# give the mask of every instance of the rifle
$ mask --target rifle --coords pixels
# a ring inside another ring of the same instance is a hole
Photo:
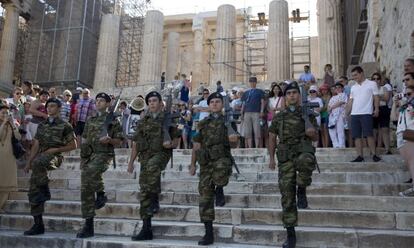
[[[229,97],[228,95],[224,96],[223,97],[224,109],[225,115],[224,113],[225,125],[227,129],[228,135],[228,136],[233,135],[237,135],[238,133],[233,129],[231,125],[233,118],[232,119],[233,114],[232,110],[230,106],[230,102]],[[232,157],[231,161],[236,170],[238,175],[240,175],[240,171],[233,157],[231,156]]]
[[[164,119],[162,129],[163,127],[163,145],[170,144],[171,144],[172,140],[170,135],[169,132],[171,126],[174,126],[172,120],[173,119],[178,117],[180,116],[176,113],[171,113],[173,99],[171,94],[170,94],[166,96],[166,101],[165,99],[166,105],[164,111]],[[171,149],[171,168],[173,168],[173,149]]]
[[[309,119],[310,114],[311,115],[316,116],[319,115],[311,109],[320,107],[318,103],[310,102],[308,100],[307,90],[305,88],[304,84],[300,84],[301,99],[302,103],[301,105],[302,107],[302,117],[305,122],[305,131],[306,129],[314,127],[311,123]],[[320,169],[318,164],[316,160],[316,167],[320,175]]]
[[[115,113],[118,107],[120,102],[120,98],[122,94],[123,89],[122,88],[118,96],[114,99],[112,104],[108,109],[108,113],[104,122],[103,127],[100,134],[100,137],[103,137],[108,136],[108,131],[110,126],[117,116]],[[113,160],[113,164],[114,170],[116,167],[116,159],[114,155]]]

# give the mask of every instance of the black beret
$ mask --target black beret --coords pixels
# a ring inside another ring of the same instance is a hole
[[[145,102],[148,106],[148,102],[149,98],[154,97],[156,97],[160,100],[158,101],[162,101],[162,97],[161,97],[160,93],[159,93],[156,91],[152,91],[148,93],[145,98]]]
[[[60,107],[62,106],[62,103],[59,99],[55,98],[49,98],[47,101],[45,107],[46,105],[46,109],[49,103],[55,103],[59,106],[57,107]]]
[[[109,95],[103,92],[102,92],[98,94],[97,94],[95,99],[100,98],[101,98],[105,99],[106,102],[111,102],[112,99],[111,98]]]
[[[211,100],[217,98],[222,100],[223,102],[223,97],[219,92],[215,92],[211,94],[210,94],[207,100],[208,105],[209,105]]]
[[[295,89],[300,92],[300,89],[298,83],[295,81],[292,82],[286,86],[285,90],[284,91],[284,95],[286,96],[287,91],[290,90]]]

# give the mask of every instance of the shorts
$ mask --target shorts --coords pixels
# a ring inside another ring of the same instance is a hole
[[[365,114],[367,115],[351,115],[351,126],[352,138],[354,139],[370,137],[373,137],[373,116],[369,114]]]
[[[253,132],[254,134],[255,139],[261,138],[260,116],[260,113],[256,112],[246,112],[244,115],[243,125],[244,133],[244,137],[248,139],[254,138],[253,137]]]
[[[81,136],[83,133],[85,125],[85,122],[78,121],[76,124],[75,131],[74,129],[76,136]]]

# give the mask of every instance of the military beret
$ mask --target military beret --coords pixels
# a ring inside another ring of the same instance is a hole
[[[59,99],[55,98],[49,98],[47,101],[45,107],[46,105],[46,109],[49,103],[55,103],[59,106],[57,107],[60,107],[62,106],[62,103]]]
[[[111,97],[107,94],[103,92],[102,92],[98,94],[97,94],[95,99],[100,98],[106,99],[104,100],[107,102],[111,102]]]
[[[211,100],[217,98],[222,100],[223,102],[223,97],[221,93],[217,92],[213,92],[215,93],[210,94],[207,100],[208,105],[209,105]]]
[[[156,91],[152,91],[148,93],[145,98],[145,102],[148,106],[148,102],[149,98],[154,97],[156,97],[160,100],[158,101],[162,101],[162,97],[161,97],[160,93],[159,93]]]
[[[295,81],[292,82],[286,86],[284,93],[285,97],[287,92],[289,90],[295,89],[300,92],[300,89],[298,83]]]

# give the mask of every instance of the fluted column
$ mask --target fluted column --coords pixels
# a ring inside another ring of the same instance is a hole
[[[198,88],[200,83],[202,82],[202,74],[203,52],[204,30],[203,32],[204,24],[204,19],[200,16],[196,16],[193,20],[193,24],[192,28],[194,36],[194,46],[193,44],[194,49],[192,81],[193,85],[192,89],[194,90]]]
[[[13,87],[12,83],[13,81],[15,61],[17,44],[19,17],[19,13],[17,7],[13,4],[6,4],[2,6],[5,8],[6,12],[4,27],[2,37],[0,52],[0,88],[6,91],[11,90]]]
[[[180,37],[179,33],[175,32],[170,32],[168,35],[167,53],[166,74],[166,82],[170,82],[174,80],[174,76],[177,75],[178,70],[179,58],[180,38]]]
[[[160,83],[161,72],[162,62],[162,52],[164,17],[162,12],[156,10],[152,10],[147,12],[145,19],[144,29],[142,57],[141,56],[140,71],[140,80],[139,84],[152,83]]]
[[[268,63],[268,74],[267,81],[279,81],[283,80],[290,79],[290,57],[289,34],[289,24],[288,5],[287,1],[283,0],[275,0],[270,3],[269,10],[269,20],[268,43],[268,53],[267,57]]]
[[[342,26],[341,9],[341,0],[318,0],[318,24],[320,51],[320,62],[322,75],[324,75],[323,69],[326,64],[332,64],[333,68],[337,73],[337,75],[342,75],[344,72],[344,59],[343,36]]]
[[[100,89],[104,89],[111,88],[115,87],[117,63],[119,42],[120,16],[115,15],[111,14],[107,14],[102,17],[99,39],[97,55],[97,59],[95,72],[94,83],[94,88]]]
[[[235,77],[236,73],[235,68],[235,44],[232,42],[236,35],[236,11],[234,6],[230,5],[222,5],[218,7],[217,16],[217,20],[216,39],[217,39],[215,44],[216,48],[215,61],[216,62],[215,67],[214,81],[221,80],[224,86],[228,83],[235,81]]]

